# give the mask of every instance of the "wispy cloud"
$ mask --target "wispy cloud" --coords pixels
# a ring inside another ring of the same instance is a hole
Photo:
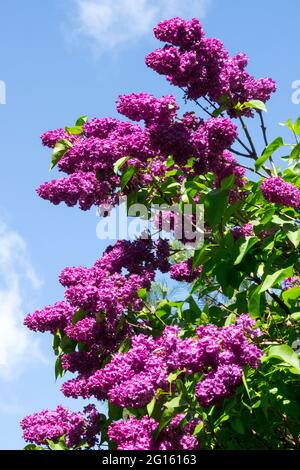
[[[190,18],[194,16],[202,19],[206,14],[207,8],[211,0],[72,0],[74,7],[71,20],[72,35],[76,37],[85,37],[90,43],[96,52],[100,54],[105,51],[109,51],[125,45],[132,42],[136,42],[147,36],[153,27],[158,21],[176,16]]]
[[[0,326],[0,379],[7,380],[18,376],[28,362],[35,358],[41,357],[37,343],[23,325],[24,310],[33,293],[41,286],[41,282],[35,272],[30,261],[25,241],[18,233],[7,227],[4,223],[0,221]]]

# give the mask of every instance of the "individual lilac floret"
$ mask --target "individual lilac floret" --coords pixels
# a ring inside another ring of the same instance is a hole
[[[293,185],[284,181],[281,177],[272,177],[266,179],[262,182],[261,189],[265,198],[270,202],[284,205],[288,207],[292,207],[296,209],[296,210],[300,210],[300,189]]]

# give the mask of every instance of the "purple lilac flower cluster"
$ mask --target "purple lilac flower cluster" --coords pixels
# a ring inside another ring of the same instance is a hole
[[[239,53],[232,58],[220,40],[213,38],[206,38],[200,23],[196,18],[189,22],[177,17],[172,19],[163,21],[153,30],[157,39],[168,44],[152,52],[146,58],[146,64],[158,73],[166,76],[168,81],[174,85],[185,89],[187,97],[191,99],[197,99],[201,97],[206,97],[215,102],[219,102],[226,96],[229,107],[229,114],[234,117],[236,113],[233,108],[235,104],[255,99],[266,102],[276,89],[276,83],[270,78],[256,79],[247,73],[246,68],[249,60],[245,54]],[[242,112],[249,116],[253,114],[249,109]]]
[[[211,370],[196,387],[196,395],[200,402],[204,406],[217,403],[227,396],[231,395],[238,384],[242,375],[242,368],[247,365],[257,369],[262,351],[251,341],[260,335],[260,331],[254,328],[255,322],[246,314],[239,317],[236,324],[221,328],[207,324],[196,329],[197,337],[180,338],[181,330],[175,326],[166,327],[162,335],[157,338],[141,334],[131,338],[132,344],[128,352],[124,353],[116,353],[105,367],[89,375],[83,374],[65,383],[62,387],[63,393],[67,396],[75,398],[81,396],[85,398],[93,396],[101,400],[106,400],[118,406],[123,407],[141,408],[151,401],[158,389],[165,389],[168,385],[168,377],[171,372],[182,369],[188,375],[200,372],[205,373]]]
[[[271,177],[266,179],[262,182],[261,189],[265,198],[269,201],[273,203],[280,204],[300,210],[300,189],[293,185],[285,181],[279,177]]]
[[[200,276],[202,270],[201,266],[195,269],[192,268],[193,260],[193,258],[189,258],[189,259],[180,263],[174,264],[170,267],[170,277],[175,280],[181,282],[186,282],[190,283],[192,282]]]
[[[30,330],[43,332],[48,331],[55,335],[58,330],[76,343],[85,343],[85,350],[78,350],[64,354],[61,359],[63,368],[72,372],[86,373],[97,370],[101,366],[101,361],[119,345],[123,339],[131,333],[131,329],[124,321],[124,315],[128,308],[137,311],[142,308],[142,301],[138,296],[139,289],[149,288],[157,269],[167,273],[169,266],[169,246],[167,241],[161,240],[154,242],[150,239],[140,239],[133,242],[125,241],[118,241],[114,247],[108,247],[102,256],[92,268],[65,268],[60,275],[60,282],[66,288],[65,295],[65,301],[44,308],[26,316],[24,323]],[[83,313],[76,319],[75,315],[78,311]]]
[[[167,427],[161,432],[156,440],[154,438],[154,431],[158,428],[158,423],[152,418],[146,416],[141,419],[131,418],[112,423],[109,427],[108,432],[109,439],[117,445],[118,450],[193,450],[199,447],[197,439],[193,436],[193,432],[199,421],[194,419],[184,426],[180,427],[181,421],[185,418],[185,414],[177,414]]]
[[[28,442],[34,443],[38,445],[47,445],[47,439],[56,442],[61,438],[65,436],[65,441],[68,448],[75,448],[83,442],[86,442],[92,448],[99,440],[101,416],[97,411],[94,405],[90,404],[84,408],[83,413],[77,412],[71,412],[64,407],[59,406],[53,411],[45,410],[26,417],[21,422],[21,426],[23,430],[23,438]]]
[[[237,175],[236,187],[244,185],[241,179],[245,173],[228,151],[237,136],[237,127],[228,119],[222,117],[208,119],[205,123],[188,112],[180,119],[177,113],[179,108],[174,97],[170,95],[158,99],[152,95],[143,93],[120,96],[117,105],[118,111],[130,119],[144,122],[144,128],[139,125],[110,118],[95,119],[83,124],[83,135],[65,137],[73,144],[58,163],[59,170],[65,172],[68,176],[42,184],[37,190],[39,196],[55,204],[65,202],[69,207],[78,204],[82,210],[88,210],[91,206],[108,203],[113,204],[117,203],[120,184],[120,177],[114,173],[114,163],[122,157],[130,156],[123,166],[124,170],[130,165],[135,167],[136,172],[130,183],[133,189],[153,183],[153,178],[163,178],[168,169],[164,162],[172,154],[175,164],[185,171],[184,167],[191,157],[195,157],[195,171],[202,173],[209,171],[215,172],[218,186],[223,178],[233,173]],[[62,129],[50,131],[41,136],[43,144],[52,148],[62,137]]]

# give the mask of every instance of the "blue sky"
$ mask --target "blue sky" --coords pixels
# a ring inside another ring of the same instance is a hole
[[[12,0],[1,3],[0,56],[0,79],[6,83],[6,105],[0,104],[0,152],[1,156],[0,219],[0,449],[20,449],[23,445],[19,423],[23,416],[47,407],[52,408],[61,403],[67,403],[72,409],[81,408],[82,403],[64,400],[54,379],[50,336],[29,334],[21,325],[24,314],[62,299],[63,291],[57,280],[58,274],[65,266],[90,265],[99,257],[105,245],[96,238],[97,217],[93,210],[87,213],[61,206],[55,207],[37,197],[34,188],[56,174],[48,175],[50,153],[41,147],[38,136],[46,130],[72,124],[78,116],[86,114],[90,117],[116,116],[114,102],[119,94],[137,91],[145,91],[160,95],[176,91],[144,65],[144,55],[158,45],[151,33],[151,29],[159,19],[180,15],[188,18],[193,16],[201,18],[207,35],[220,37],[232,54],[242,50],[250,56],[250,72],[257,76],[271,76],[278,82],[278,91],[268,106],[267,122],[270,128],[270,136],[275,138],[283,130],[277,125],[281,121],[300,115],[300,106],[292,103],[292,82],[300,79],[298,63],[298,26],[300,7],[298,0],[290,0],[284,3],[271,0],[244,2],[237,0],[97,0],[53,0],[46,2]]]

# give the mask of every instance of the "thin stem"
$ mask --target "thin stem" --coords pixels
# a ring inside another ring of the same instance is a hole
[[[130,327],[131,326],[135,328],[140,328],[140,329],[152,331],[153,330],[150,326],[138,324],[136,324],[130,323],[127,319],[127,323]]]
[[[196,100],[193,101],[207,114],[211,117],[213,117],[213,114],[206,108],[202,105],[201,104],[201,103]]]
[[[208,294],[206,295],[215,305],[219,305],[226,310],[231,313],[233,312],[221,302],[217,300]]]
[[[154,307],[152,307],[150,308],[145,302],[144,304],[145,306],[152,315],[154,315],[166,328],[167,324],[160,318],[159,318]]]
[[[216,105],[210,100],[206,97],[204,97],[205,101],[216,110],[218,109]],[[223,117],[224,116],[223,113],[219,114]]]
[[[262,111],[259,110],[258,112],[261,124],[261,127],[264,140],[266,146],[268,146],[267,129],[265,125],[265,124]]]
[[[297,145],[299,142],[298,138],[295,132],[294,130],[293,132]]]
[[[249,155],[253,155],[253,154],[247,145],[245,144],[244,143],[238,136],[236,139],[239,144],[247,151]]]
[[[276,167],[272,157],[272,155],[269,159],[271,163],[272,168],[274,175],[274,176],[278,176],[277,173]]]
[[[244,157],[245,158],[255,159],[254,158],[252,155],[253,154],[246,154],[239,151],[235,149],[231,148],[230,149],[230,150],[233,154]]]
[[[264,176],[263,174],[259,172],[254,170],[253,168],[249,167],[237,162],[235,163],[232,162],[231,164],[232,166],[245,168],[245,169],[261,176],[261,177],[265,177]],[[226,160],[221,159],[221,160],[223,163],[227,163]]]
[[[238,166],[241,166],[243,168],[247,169],[247,170],[259,175],[259,176],[264,177],[266,176],[264,175],[258,171],[253,170],[253,168],[249,167],[246,166],[242,164],[238,164]]]
[[[252,152],[251,152],[255,158],[256,160],[257,158],[257,154],[253,141],[246,125],[244,122],[243,118],[240,115],[238,118],[241,124],[243,130],[246,136],[251,148]]]
[[[288,307],[280,297],[271,290],[266,290],[266,291],[276,302],[288,315],[291,315],[291,313]],[[261,285],[262,283],[261,279],[259,277],[255,276],[254,277],[250,276],[250,277],[256,284]]]
[[[267,146],[269,145],[267,135],[267,128],[266,128],[263,116],[263,112],[259,110],[258,112],[261,124],[261,127],[265,145]],[[275,176],[277,176],[277,172],[273,158],[270,155],[269,159]]]

